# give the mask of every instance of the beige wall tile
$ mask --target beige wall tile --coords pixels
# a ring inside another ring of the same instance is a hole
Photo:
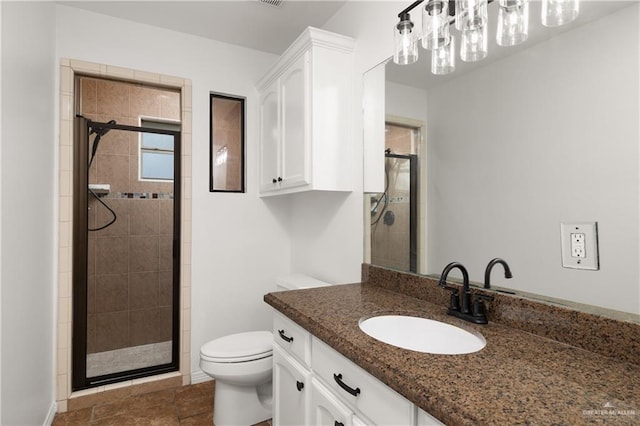
[[[161,102],[166,95],[166,91],[154,88],[139,86],[132,86],[131,89],[130,107],[130,117],[162,117],[161,112]]]
[[[134,70],[134,78],[136,82],[140,83],[159,84],[160,82],[160,74],[154,73],[144,71]]]
[[[93,78],[87,77],[82,77],[79,79],[80,83],[80,102],[79,109],[82,114],[87,118],[87,114],[97,114],[97,80]]]
[[[132,311],[129,314],[129,330],[131,337],[131,345],[142,345],[157,342],[159,334],[158,326],[159,318],[159,309],[156,308],[142,310]]]
[[[174,200],[170,199],[160,199],[159,202],[159,235],[173,235],[173,218]]]
[[[158,307],[159,274],[157,271],[149,272],[130,273],[129,309],[133,310],[138,310]]]
[[[98,80],[97,85],[97,113],[104,115],[130,117],[130,91],[128,86],[121,83],[105,80]]]
[[[112,192],[128,192],[130,187],[129,182],[129,155],[110,155],[102,154],[96,158],[95,162],[98,163],[95,165],[97,172],[96,183],[110,183]]]
[[[70,66],[76,73],[97,74],[101,73],[101,68],[99,64],[74,59],[70,59]]]
[[[160,231],[160,202],[156,199],[133,199],[129,201],[130,209],[130,224],[129,235],[159,235]]]
[[[130,217],[129,219],[130,200],[126,199],[115,199],[107,198],[102,200],[115,212],[116,221],[107,228],[91,233],[97,237],[116,236],[127,236],[129,233],[129,227]],[[96,221],[94,225],[96,227],[100,227],[109,223],[113,218],[112,213],[105,207],[99,204],[95,204],[94,210],[96,213]]]
[[[171,235],[159,236],[159,270],[165,271],[169,271],[173,269],[173,238]]]
[[[136,272],[159,271],[159,247],[158,236],[132,236],[128,238],[129,248],[129,272]]]
[[[117,349],[129,346],[130,342],[129,337],[129,327],[128,329],[129,315],[125,310],[124,312],[118,312],[98,313],[95,315],[96,323],[96,352],[100,352]]]
[[[171,306],[173,298],[173,271],[168,270],[158,272],[158,306],[163,307]]]
[[[107,274],[96,276],[95,303],[95,313],[102,313],[124,311],[129,308],[129,278],[128,274]]]
[[[106,237],[102,238],[98,238],[96,242],[96,275],[107,274],[125,274],[128,272],[129,258],[130,251],[128,238],[124,237]]]
[[[106,75],[113,78],[120,78],[128,80],[134,80],[134,73],[133,69],[120,67],[116,66],[108,65],[106,67]]]

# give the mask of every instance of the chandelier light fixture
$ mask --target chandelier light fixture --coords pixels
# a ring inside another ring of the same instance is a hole
[[[402,65],[412,64],[418,60],[418,47],[419,37],[410,18],[410,12],[420,4],[425,3],[422,9],[422,48],[431,51],[431,73],[438,75],[448,74],[455,70],[455,36],[451,30],[452,24],[459,33],[460,41],[460,60],[467,62],[477,62],[488,56],[488,39],[487,30],[488,26],[487,7],[493,0],[426,0],[417,0],[398,14],[399,22],[394,28],[394,63]],[[496,42],[500,46],[515,46],[527,40],[529,28],[529,0],[498,0],[498,16]],[[579,12],[579,0],[542,0],[541,21],[544,26],[553,27],[567,24],[575,20]]]

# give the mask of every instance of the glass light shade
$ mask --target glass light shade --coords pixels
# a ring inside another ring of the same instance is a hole
[[[541,17],[542,25],[549,27],[554,27],[563,25],[572,22],[578,16],[579,10],[579,0],[542,0]]]
[[[499,5],[498,18],[497,35],[496,40],[498,45],[503,46],[513,46],[524,42],[528,38],[529,4],[528,0],[500,0]]]
[[[442,75],[450,73],[455,70],[455,59],[456,55],[455,46],[455,38],[452,34],[450,38],[449,44],[431,51],[431,72],[436,75]]]
[[[455,26],[460,32],[468,29],[475,29],[486,26],[487,20],[487,8],[488,0],[456,0],[456,17]]]
[[[404,65],[411,64],[417,61],[418,57],[418,49],[417,40],[413,32],[413,27],[414,25],[409,18],[409,14],[406,14],[403,18],[394,28],[394,40],[395,44],[394,57],[393,59],[396,64]]]
[[[487,25],[474,29],[469,29],[462,31],[462,36],[460,54],[461,59],[466,62],[475,62],[484,59],[488,53],[488,46]]]
[[[423,10],[422,18],[423,26],[423,30],[422,47],[429,50],[437,49],[448,44],[450,35],[449,26],[449,9],[448,0],[429,0]]]

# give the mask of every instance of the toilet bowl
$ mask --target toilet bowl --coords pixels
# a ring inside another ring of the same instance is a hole
[[[244,426],[259,423],[272,417],[272,356],[273,334],[268,331],[253,331],[224,336],[204,344],[200,352],[200,369],[215,380],[214,409],[213,421],[216,426]],[[331,285],[301,274],[295,274],[278,278],[276,282],[278,291]]]
[[[200,367],[202,371],[216,380],[214,399],[214,425],[219,426],[234,426],[255,424],[271,418],[271,406],[272,352],[273,334],[268,331],[254,331],[229,335],[210,341],[201,347],[200,356]]]

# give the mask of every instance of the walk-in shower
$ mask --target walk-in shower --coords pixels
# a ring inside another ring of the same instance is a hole
[[[175,98],[175,92],[123,82],[78,76],[76,84],[79,93],[74,126],[73,242],[72,387],[76,390],[178,370],[179,365],[180,165],[180,122],[171,116],[179,109],[179,96]],[[162,102],[171,97],[176,100],[177,106],[166,104],[163,115]]]
[[[385,124],[385,152],[384,187],[382,193],[370,194],[365,204],[368,210],[370,229],[367,239],[371,264],[404,271],[418,272],[420,251],[419,219],[420,209],[419,182],[420,178],[419,157],[423,151],[422,130],[419,122],[411,125],[389,122]]]
[[[406,271],[417,272],[417,185],[418,179],[417,156],[385,153],[385,192],[371,195],[371,264]]]

